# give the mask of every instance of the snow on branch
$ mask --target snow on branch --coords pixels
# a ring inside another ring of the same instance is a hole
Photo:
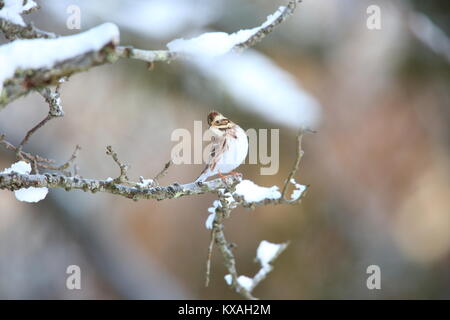
[[[267,276],[273,269],[273,267],[271,264],[287,247],[289,243],[283,243],[279,244],[271,243],[263,239],[257,249],[257,255],[256,260],[260,263],[261,269],[251,278],[246,276],[240,275],[236,280],[240,287],[247,291],[246,295],[251,295],[256,286],[264,280]],[[224,278],[228,285],[232,285],[233,281],[233,276],[230,274],[226,274]]]
[[[21,15],[22,14],[26,14],[39,8],[34,1],[28,0],[25,1],[21,0],[0,0],[0,29],[8,40],[23,39],[46,38],[53,38],[57,36],[55,34],[38,29],[31,23],[26,25]]]
[[[250,29],[241,30],[231,34],[223,32],[215,32],[205,33],[195,38],[189,39],[176,39],[167,44],[170,51],[181,54],[206,58],[223,55],[234,49],[244,49],[252,46],[263,39],[267,35],[278,25],[294,12],[299,0],[291,0],[287,6],[279,7],[276,12],[268,16],[265,22],[260,26]]]
[[[113,63],[119,58],[128,58],[140,60],[150,63],[157,61],[163,61],[168,62],[174,59],[186,56],[193,52],[206,56],[215,56],[223,54],[231,50],[241,50],[255,44],[268,34],[278,25],[291,15],[300,1],[296,0],[289,1],[288,5],[280,7],[274,14],[268,16],[265,22],[260,26],[252,29],[239,31],[230,35],[222,32],[212,33],[207,33],[191,40],[177,39],[168,44],[169,50],[147,50],[137,49],[130,46],[119,46],[119,30],[115,25],[108,23],[76,35],[63,37],[37,29],[31,24],[26,25],[20,14],[25,13],[34,8],[30,1],[24,6],[22,0],[8,0],[0,10],[0,29],[8,39],[33,39],[31,40],[18,40],[6,45],[0,46],[0,110],[10,102],[24,95],[33,90],[55,84],[61,78],[106,63]]]
[[[37,9],[37,5],[34,1],[30,0],[3,0],[0,4],[0,18],[8,21],[16,25],[25,26],[25,23],[22,18],[21,14],[29,12],[34,9]]]
[[[274,13],[268,16],[265,22],[260,26],[250,29],[241,30],[231,34],[223,32],[213,32],[205,33],[195,38],[189,39],[175,39],[167,44],[168,50],[157,50],[153,51],[138,49],[131,47],[119,47],[115,50],[120,57],[136,59],[148,62],[163,61],[169,61],[181,57],[191,57],[193,56],[205,58],[209,58],[223,55],[233,50],[238,51],[248,48],[254,45],[272,32],[275,27],[285,21],[294,11],[297,5],[302,0],[290,0],[286,6],[282,6]]]
[[[106,23],[89,30],[75,35],[51,39],[17,40],[6,45],[0,46],[0,108],[15,99],[25,94],[31,89],[37,89],[52,84],[57,84],[60,78],[85,70],[95,65],[102,64],[113,59],[113,48],[119,43],[119,31],[116,25],[110,23]]]
[[[191,39],[176,39],[167,44],[169,51],[189,59],[185,59],[203,75],[208,78],[235,101],[237,105],[243,107],[247,111],[254,112],[270,120],[292,128],[304,127],[314,129],[320,121],[321,111],[320,103],[315,98],[299,85],[297,80],[262,53],[251,49],[241,53],[242,49],[248,49],[266,36],[293,13],[299,1],[291,0],[287,5],[281,7],[274,13],[268,16],[263,24],[255,28],[240,30],[230,34],[223,32],[210,32]],[[284,112],[279,112],[281,104]]]
[[[302,0],[292,0],[285,6],[279,7],[277,11],[273,14],[267,17],[266,22],[262,24],[259,28],[257,28],[256,32],[246,40],[235,45],[234,48],[236,50],[240,50],[248,48],[254,46],[258,42],[262,40],[265,36],[272,32],[275,27],[284,22],[287,18],[293,14],[297,6]]]
[[[27,202],[37,202],[45,198],[48,192],[48,188],[44,187],[40,188],[37,188],[33,186],[30,186],[26,188],[21,188],[14,191],[17,200]],[[15,163],[10,167],[0,172],[0,175],[5,174],[19,174],[28,175],[31,171],[31,165],[24,161],[20,161]]]

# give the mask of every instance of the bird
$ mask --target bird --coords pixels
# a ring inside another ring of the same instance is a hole
[[[240,126],[233,122],[217,111],[212,111],[207,115],[207,120],[212,136],[212,146],[210,156],[207,165],[195,182],[203,182],[211,176],[218,175],[223,179],[223,174],[229,173],[236,174],[233,170],[237,168],[246,158],[248,151],[248,141],[246,133]]]

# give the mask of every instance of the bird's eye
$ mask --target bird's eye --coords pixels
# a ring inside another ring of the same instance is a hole
[[[220,123],[219,120],[216,120],[215,123],[218,124]]]

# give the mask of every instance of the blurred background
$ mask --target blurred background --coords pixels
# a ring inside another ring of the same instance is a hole
[[[312,187],[300,206],[268,206],[253,210],[236,209],[224,227],[229,240],[239,245],[235,250],[239,274],[251,276],[259,269],[254,259],[259,241],[282,242],[290,240],[290,246],[275,263],[275,269],[253,294],[263,299],[450,299],[450,67],[450,3],[445,1],[419,1],[303,0],[294,15],[253,48],[227,64],[206,68],[188,62],[157,63],[150,72],[142,61],[124,59],[74,76],[61,87],[65,117],[51,121],[34,135],[25,149],[65,163],[77,143],[83,148],[76,161],[81,176],[93,178],[117,177],[119,169],[105,153],[105,146],[112,145],[121,160],[131,165],[130,179],[154,177],[168,160],[174,144],[169,138],[174,129],[185,128],[192,132],[194,119],[204,121],[209,110],[217,109],[245,128],[280,129],[280,167],[277,175],[260,176],[261,164],[240,166],[239,171],[259,185],[281,186],[295,159],[296,123],[319,118],[316,134],[304,137],[304,155],[297,181]],[[211,287],[204,288],[205,263],[210,234],[204,226],[214,195],[206,195],[163,201],[133,201],[108,194],[90,194],[79,191],[50,190],[46,199],[36,204],[18,202],[10,191],[0,191],[0,298],[112,299],[239,299],[225,284],[221,253],[213,251]],[[121,29],[121,44],[146,49],[165,49],[168,42],[179,37],[189,38],[211,30],[231,32],[260,25],[283,1],[192,0],[112,1],[56,1],[38,1],[42,9],[24,17],[42,29],[65,35],[80,32],[66,28],[67,6],[76,4],[81,10],[81,32],[104,22],[115,22]],[[0,132],[17,145],[27,131],[48,114],[48,106],[35,92],[8,105],[0,114]],[[161,183],[187,183],[196,178],[204,165],[173,165]],[[66,267],[74,264],[81,267],[81,290],[66,290]],[[367,266],[378,265],[381,269],[381,290],[367,290]],[[381,30],[367,29],[367,6],[375,4],[381,8]],[[0,170],[15,161],[12,152],[1,149]]]

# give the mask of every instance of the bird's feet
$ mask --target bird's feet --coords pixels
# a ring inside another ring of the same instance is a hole
[[[222,174],[219,170],[218,175],[220,177],[225,184],[226,180],[227,175],[223,176],[225,175],[222,175]]]
[[[226,182],[226,178],[230,176],[238,177],[242,177],[242,174],[238,172],[232,171],[229,174],[225,175],[224,175],[220,172],[218,172],[218,176],[221,178],[223,182]]]

